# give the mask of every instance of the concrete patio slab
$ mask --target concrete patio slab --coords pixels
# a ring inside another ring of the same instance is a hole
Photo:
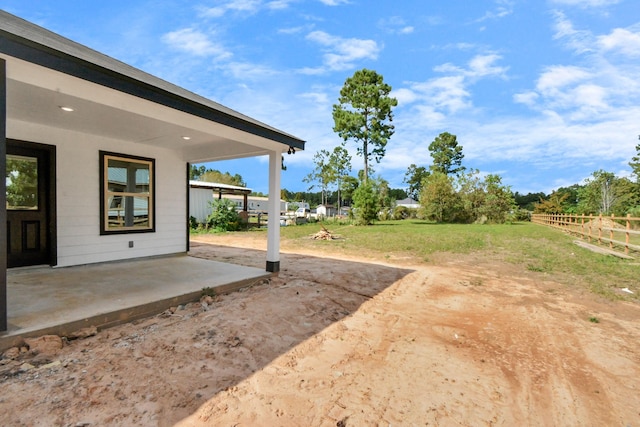
[[[160,313],[170,307],[198,300],[204,288],[213,288],[217,294],[221,294],[254,284],[272,275],[264,270],[197,258],[186,255],[178,255],[129,261],[114,262],[62,268],[38,267],[11,269],[7,273],[8,311],[9,330],[0,334],[0,352],[13,346],[24,338],[52,334],[64,336],[85,327],[94,326],[100,329]]]

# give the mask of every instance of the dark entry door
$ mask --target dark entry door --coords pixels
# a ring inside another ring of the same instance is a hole
[[[7,261],[8,267],[26,266],[52,263],[51,241],[51,210],[52,204],[50,186],[55,184],[51,180],[51,169],[53,154],[52,148],[47,146],[8,140],[7,145],[6,172],[7,224]]]

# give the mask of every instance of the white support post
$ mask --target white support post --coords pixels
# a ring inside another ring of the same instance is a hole
[[[280,213],[281,177],[282,156],[281,152],[275,151],[269,153],[269,193],[268,210],[268,235],[267,248],[266,271],[276,273],[280,271]]]

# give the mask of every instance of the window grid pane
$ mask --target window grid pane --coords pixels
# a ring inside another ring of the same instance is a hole
[[[105,155],[104,159],[106,172],[105,181],[105,231],[145,230],[153,228],[152,217],[152,194],[153,184],[151,178],[153,174],[153,162],[110,155]]]

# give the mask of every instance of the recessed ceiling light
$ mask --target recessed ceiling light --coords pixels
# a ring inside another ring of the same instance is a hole
[[[182,136],[182,139],[185,140],[189,140],[192,138],[189,136]]]
[[[73,108],[65,106],[60,106],[59,108],[64,111],[67,112],[73,112],[74,110]]]

